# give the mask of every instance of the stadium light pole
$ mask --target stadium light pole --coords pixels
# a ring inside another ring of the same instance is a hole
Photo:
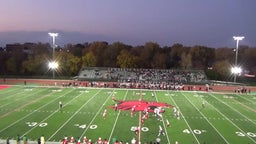
[[[235,67],[237,67],[238,51],[239,45],[239,41],[243,40],[244,38],[244,36],[233,36],[233,38],[236,42],[236,50],[235,63]],[[234,77],[234,82],[236,82],[236,79],[237,75],[235,72]]]
[[[56,46],[55,42],[56,38],[58,35],[58,33],[48,33],[52,38],[52,46],[53,50],[52,57],[53,62],[55,63],[55,46]],[[52,68],[53,80],[55,77],[55,68]]]

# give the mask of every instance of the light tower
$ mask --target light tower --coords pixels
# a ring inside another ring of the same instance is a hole
[[[237,63],[238,55],[239,41],[244,39],[244,36],[233,36],[233,38],[236,42],[236,50],[235,63],[235,69],[237,69],[238,68]],[[236,82],[236,78],[238,73],[235,72],[234,75],[234,82]],[[241,71],[240,69],[239,71]]]
[[[49,65],[49,66],[52,70],[53,76],[53,80],[55,77],[55,69],[56,69],[58,65],[55,61],[55,46],[56,46],[55,42],[56,38],[58,35],[58,33],[48,33],[52,38],[52,46],[53,50],[52,57],[52,61]]]

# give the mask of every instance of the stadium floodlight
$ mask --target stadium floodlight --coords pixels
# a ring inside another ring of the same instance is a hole
[[[244,39],[244,36],[233,36],[233,38],[236,42],[236,50],[235,63],[235,67],[237,67],[238,51],[239,44],[239,40],[240,41]],[[236,78],[237,74],[235,72],[234,74],[234,82],[236,82]],[[231,69],[231,71],[232,71],[232,70]]]
[[[49,61],[48,65],[50,69],[54,70],[58,68],[58,63],[54,61],[50,62]]]
[[[231,73],[233,73],[235,75],[240,75],[242,71],[242,68],[240,67],[234,66],[236,67],[232,67],[231,69]]]
[[[52,57],[52,62],[50,63],[55,64],[56,64],[55,59],[55,49],[56,43],[55,45],[55,40],[58,35],[58,33],[48,33],[52,38],[52,46],[53,50]],[[52,67],[51,70],[52,68],[53,76],[53,80],[55,77],[55,68]]]

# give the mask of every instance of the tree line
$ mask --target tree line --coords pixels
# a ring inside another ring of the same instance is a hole
[[[76,76],[81,68],[82,67],[109,67],[132,68],[164,69],[178,69],[187,70],[196,69],[205,70],[205,71],[209,79],[226,80],[230,79],[231,75],[230,69],[234,65],[235,59],[235,48],[212,48],[204,46],[184,46],[181,44],[174,44],[171,46],[160,47],[159,43],[152,42],[148,42],[140,46],[133,46],[125,44],[121,42],[115,42],[111,44],[103,41],[96,41],[91,43],[77,44],[68,44],[62,47],[58,47],[54,49],[55,59],[58,63],[59,67],[56,71],[58,76]],[[50,70],[47,63],[52,60],[53,51],[52,46],[48,43],[26,43],[24,44],[15,44],[15,49],[8,45],[0,51],[0,75],[4,76],[9,75],[30,76],[51,75]],[[238,56],[238,64],[240,64],[246,73],[255,74],[256,72],[256,48],[251,48],[247,46],[240,46]]]

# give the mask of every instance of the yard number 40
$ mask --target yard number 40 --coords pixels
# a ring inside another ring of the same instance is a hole
[[[201,134],[207,131],[205,130],[201,130],[195,129],[192,131],[193,133],[197,134]],[[183,133],[190,134],[192,132],[189,130],[187,129],[185,129],[184,128]]]

